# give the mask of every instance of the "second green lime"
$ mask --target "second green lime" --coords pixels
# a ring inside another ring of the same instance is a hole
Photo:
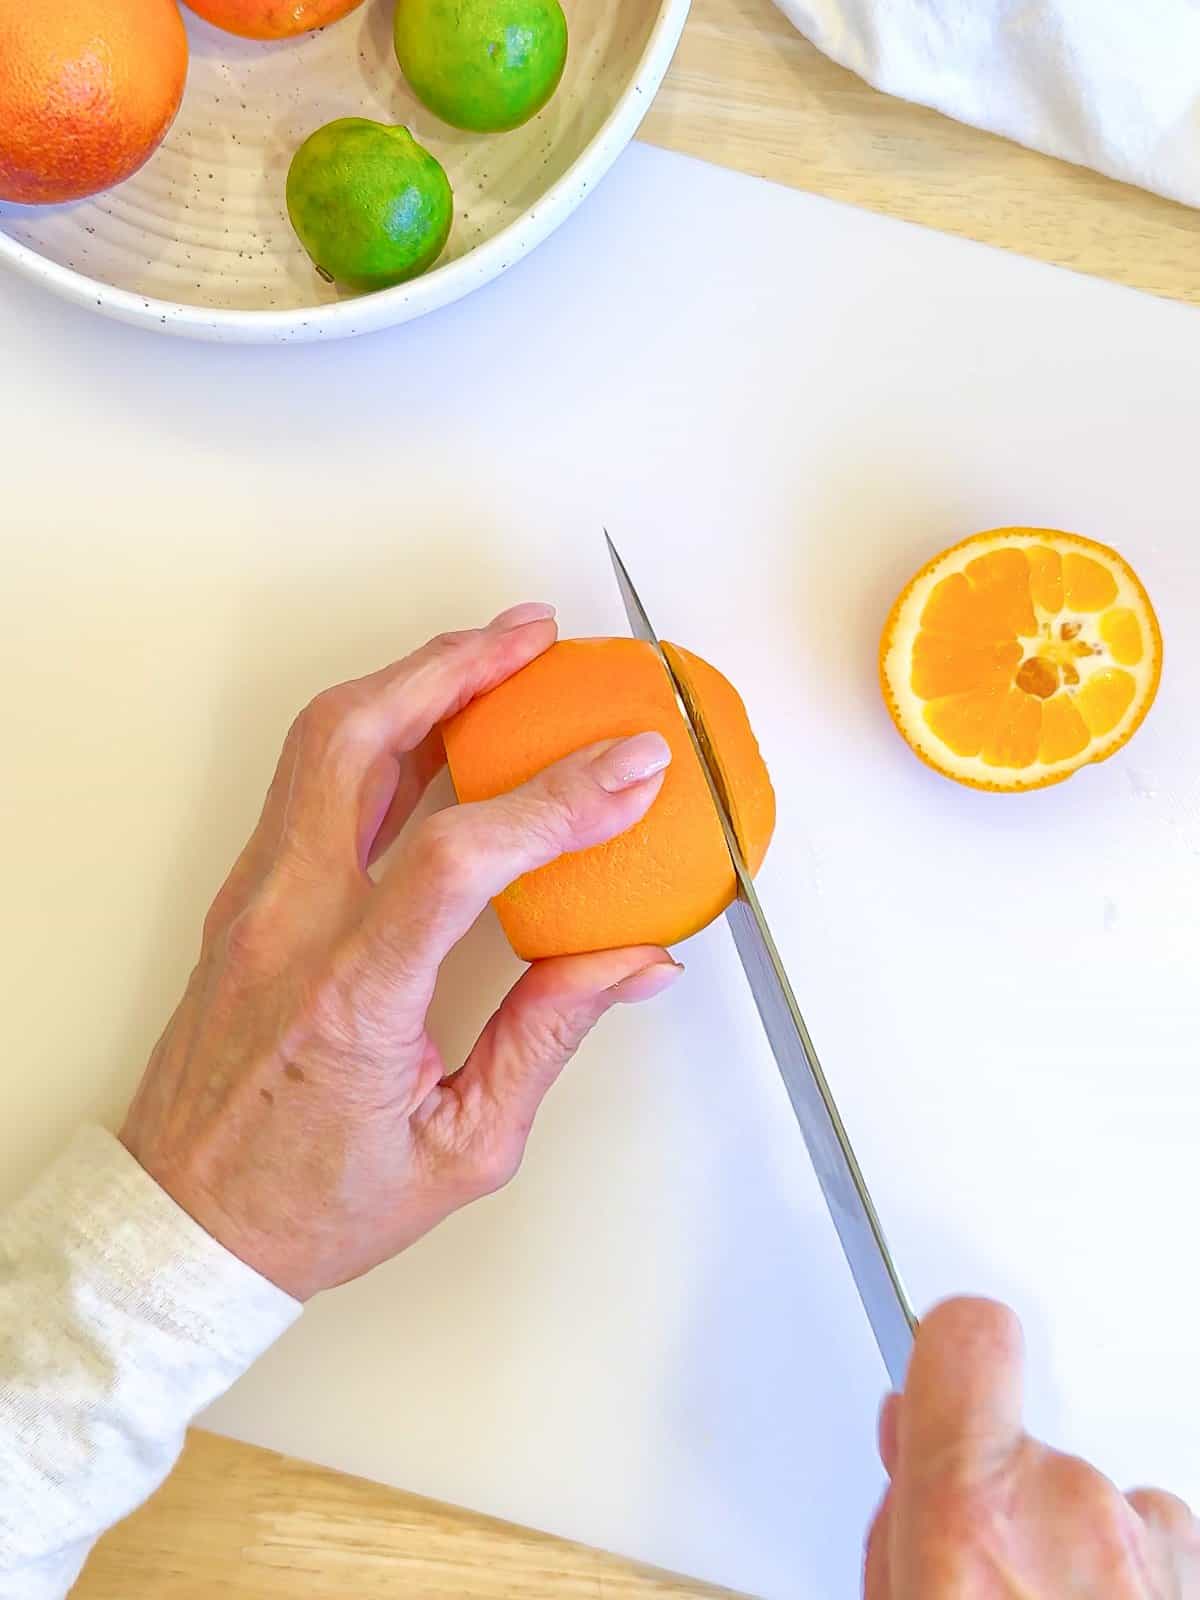
[[[556,90],[566,63],[568,40],[566,19],[558,0],[397,0],[394,24],[395,49],[399,63],[413,91],[430,110],[455,127],[474,132],[501,132],[517,127],[539,112]]]
[[[390,126],[360,118],[344,118],[329,123],[310,135],[294,154],[287,178],[286,200],[289,217],[301,241],[323,276],[351,288],[370,291],[400,283],[426,270],[442,251],[451,228],[454,196],[441,164],[401,126]]]

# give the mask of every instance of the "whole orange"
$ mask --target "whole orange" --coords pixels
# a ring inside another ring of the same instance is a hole
[[[175,117],[184,89],[188,57],[186,35],[176,0],[56,0],[46,4],[27,0],[0,0],[0,198],[30,204],[76,200],[119,183],[133,174],[157,148]]]
[[[207,21],[224,30],[245,37],[264,40],[284,38],[326,26],[340,19],[361,4],[361,0],[188,0],[191,9]]]
[[[654,730],[665,736],[674,755],[659,794],[640,824],[609,842],[560,859],[519,879],[494,902],[502,925],[516,953],[526,960],[640,944],[671,945],[696,933],[726,909],[736,893],[732,864],[713,800],[668,676],[650,645],[626,638],[561,641],[509,680],[478,699],[445,725],[444,736],[450,771],[461,802],[488,799],[525,781],[556,760],[592,743]],[[760,867],[773,831],[776,807],[772,786],[740,696],[720,673],[690,652],[667,645],[672,664],[696,699],[713,737],[743,853],[752,872]]]

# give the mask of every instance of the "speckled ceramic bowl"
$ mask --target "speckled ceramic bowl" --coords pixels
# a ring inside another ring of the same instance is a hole
[[[571,32],[568,65],[560,89],[542,113],[519,130],[494,136],[468,135],[442,124],[416,101],[399,71],[391,43],[392,0],[369,0],[335,26],[282,43],[258,44],[219,32],[186,11],[192,50],[188,85],[181,113],[163,145],[141,172],[114,190],[75,205],[35,209],[0,202],[0,261],[70,300],[123,320],[179,335],[242,342],[278,342],[347,336],[402,322],[449,303],[493,278],[539,243],[580,203],[632,137],[665,72],[683,27],[690,0],[563,0]],[[284,179],[294,149],[317,126],[346,114],[405,124],[444,164],[455,190],[456,210],[451,239],[437,267],[411,283],[366,296],[352,297],[321,281],[294,235],[284,211]]]

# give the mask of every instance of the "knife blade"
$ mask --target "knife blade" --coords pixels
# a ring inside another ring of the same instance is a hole
[[[893,1387],[902,1389],[917,1322],[856,1156],[764,914],[734,828],[729,798],[702,712],[664,650],[623,561],[605,529],[605,540],[632,634],[652,646],[670,680],[709,787],[733,865],[738,894],[725,915],[758,1012],[859,1295]]]

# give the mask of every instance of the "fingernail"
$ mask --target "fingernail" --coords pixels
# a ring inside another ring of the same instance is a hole
[[[591,769],[597,783],[608,792],[617,793],[653,777],[665,770],[672,760],[670,747],[664,737],[656,732],[647,732],[623,740],[608,748],[593,760]]]
[[[630,976],[611,988],[609,993],[614,1003],[633,1004],[650,1000],[661,994],[677,980],[685,969],[681,964],[669,959],[651,965]]]
[[[517,605],[504,611],[494,618],[488,626],[491,631],[498,632],[511,631],[534,622],[553,619],[556,614],[556,608],[549,604],[529,602]]]

